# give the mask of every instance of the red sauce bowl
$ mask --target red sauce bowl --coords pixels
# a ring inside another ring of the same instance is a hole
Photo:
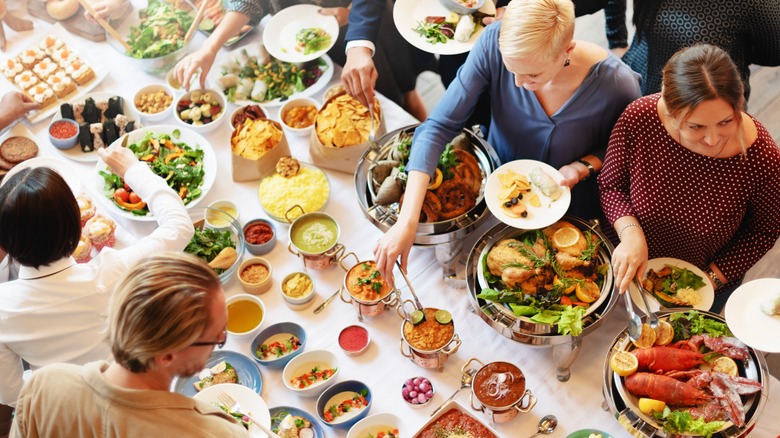
[[[50,123],[48,131],[49,138],[52,144],[59,149],[69,149],[75,146],[78,142],[79,126],[75,121],[68,119],[61,119]]]
[[[368,330],[364,327],[360,325],[351,325],[344,328],[340,333],[338,339],[339,345],[344,352],[349,355],[358,355],[364,352],[367,348],[370,342],[370,336]]]
[[[265,219],[256,219],[246,223],[243,228],[244,239],[246,246],[250,253],[257,255],[262,255],[271,251],[274,247],[276,243],[276,233],[275,226],[269,221]]]

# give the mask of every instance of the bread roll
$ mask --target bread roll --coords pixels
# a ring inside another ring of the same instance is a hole
[[[70,18],[78,12],[80,6],[78,0],[47,0],[46,7],[47,13],[53,18],[61,21]]]

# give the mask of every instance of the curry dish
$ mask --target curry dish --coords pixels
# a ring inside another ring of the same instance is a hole
[[[525,389],[525,378],[519,367],[507,362],[491,362],[480,369],[474,377],[473,386],[474,393],[481,403],[492,408],[500,408],[512,405],[523,397]]]
[[[452,339],[454,335],[454,323],[441,324],[435,318],[435,314],[438,309],[432,308],[424,308],[425,317],[423,321],[416,325],[406,321],[403,326],[403,335],[405,340],[412,348],[422,351],[435,351],[447,345]]]
[[[348,290],[351,296],[361,301],[377,301],[386,297],[392,290],[391,286],[381,277],[374,261],[366,261],[358,264],[351,268],[347,275],[346,284]]]

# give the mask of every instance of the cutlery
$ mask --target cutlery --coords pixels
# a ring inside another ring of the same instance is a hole
[[[628,296],[628,293],[625,293],[623,298],[625,302],[626,307],[629,318],[628,329],[628,334],[631,341],[634,342],[638,341],[641,336],[642,329],[642,325],[640,317],[634,312],[630,296]]]
[[[321,304],[316,308],[314,309],[313,313],[316,314],[320,313],[341,291],[341,288],[340,288],[336,291]]]
[[[103,19],[97,16],[97,13],[88,0],[77,0],[91,16],[92,15],[95,19],[105,31],[119,42],[124,48],[126,52],[131,52],[132,50],[131,46],[126,42],[110,24]]]
[[[646,294],[650,291],[646,291],[643,285],[639,280],[635,278],[634,280],[636,285],[639,289],[639,293],[643,300],[649,322],[650,327],[655,330],[659,326],[659,321],[657,316],[651,309],[647,300]]]
[[[462,390],[471,385],[473,377],[476,373],[477,369],[470,369],[462,375],[461,382],[461,387],[458,389],[447,399],[438,407],[432,412],[431,417],[433,417],[449,402]]]
[[[209,2],[205,0],[201,2],[201,4],[192,23],[185,36],[183,41],[183,45],[186,46],[194,34],[205,12],[206,7]]]
[[[271,438],[282,438],[272,431],[266,426],[253,418],[247,413],[241,411],[240,404],[231,396],[225,392],[218,392],[216,396],[219,402],[228,407],[230,411],[246,416],[250,421],[261,429]]]
[[[544,434],[546,435],[552,433],[557,426],[558,422],[557,418],[553,415],[545,415],[539,422],[538,427],[538,431],[529,438],[535,437],[540,434]]]
[[[413,296],[416,307],[418,310],[422,310],[423,308],[420,301],[413,288],[406,274],[402,268],[399,261],[396,259],[396,265],[401,273],[408,287],[410,292]]]

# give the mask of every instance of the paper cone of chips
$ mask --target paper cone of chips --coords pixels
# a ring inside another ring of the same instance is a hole
[[[249,118],[242,123],[236,126],[231,137],[231,159],[233,180],[237,182],[261,179],[274,173],[276,163],[281,157],[290,155],[289,146],[281,126],[278,122],[262,118]]]

